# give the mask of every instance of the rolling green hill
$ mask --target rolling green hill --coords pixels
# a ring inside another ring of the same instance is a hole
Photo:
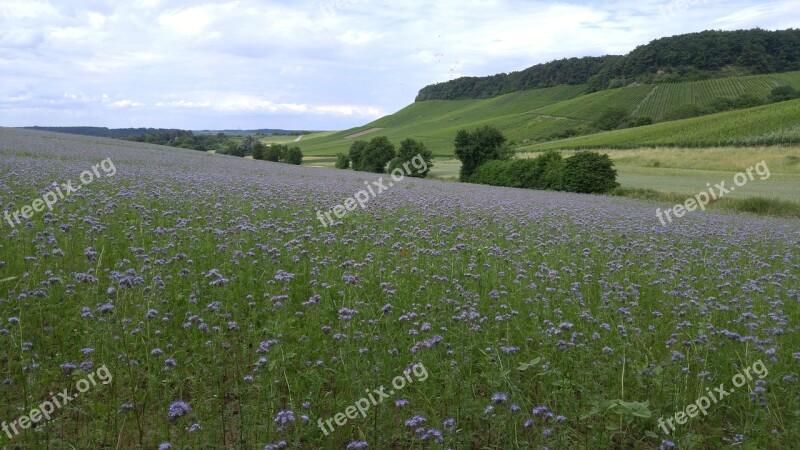
[[[800,89],[800,71],[781,74],[760,75],[669,84],[639,85],[585,94],[586,85],[556,87],[516,92],[488,99],[470,100],[435,100],[416,102],[397,112],[360,127],[339,132],[306,136],[298,144],[307,156],[332,156],[339,152],[346,153],[354,138],[348,139],[353,134],[380,128],[356,139],[366,139],[383,134],[396,143],[405,138],[421,139],[436,155],[451,155],[454,136],[458,130],[486,125],[497,126],[514,144],[521,145],[541,141],[547,137],[589,123],[607,108],[614,106],[623,106],[636,117],[650,117],[658,122],[667,111],[688,104],[704,107],[717,97],[736,98],[746,93],[765,100],[775,86],[788,85]],[[757,131],[761,134],[780,131],[781,118],[777,117],[778,122],[765,122]],[[600,135],[589,135],[571,140],[587,146]],[[716,146],[721,137],[704,135],[701,130],[696,130],[703,143],[712,140]],[[657,130],[673,130],[673,123],[656,124]],[[623,130],[633,134],[646,133],[650,126],[639,129]],[[671,139],[659,134],[659,139],[666,141],[682,139],[680,134]],[[740,138],[757,138],[759,135],[736,135]],[[749,114],[742,111],[734,111],[733,116]],[[545,145],[558,147],[558,142]],[[704,118],[713,121],[713,115]]]
[[[780,144],[800,145],[800,99],[747,109],[731,111],[689,119],[660,123],[643,127],[618,130],[539,144],[518,149],[524,151],[533,151],[555,149],[576,149],[609,148],[626,149],[646,147],[704,147],[727,146],[760,146]]]

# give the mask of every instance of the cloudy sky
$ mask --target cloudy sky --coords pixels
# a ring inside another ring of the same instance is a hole
[[[255,128],[342,129],[363,124],[408,105],[422,86],[466,75],[485,75],[524,69],[530,65],[564,57],[626,53],[638,45],[659,37],[707,29],[780,28],[798,27],[797,0],[751,1],[684,0],[548,1],[506,0],[303,0],[283,1],[249,0],[207,2],[171,0],[0,0],[0,126],[51,125],[84,125],[118,127],[163,127],[191,129],[251,129]]]

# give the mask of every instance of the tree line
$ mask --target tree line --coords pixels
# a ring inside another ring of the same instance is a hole
[[[337,153],[336,169],[347,169],[351,168],[356,171],[379,173],[392,172],[401,167],[407,170],[406,176],[421,178],[425,178],[433,165],[432,161],[433,157],[432,153],[423,142],[409,138],[402,141],[398,150],[386,136],[373,137],[370,141],[358,140],[353,142],[347,154]],[[425,164],[421,167],[405,165],[416,157],[421,157]]]
[[[587,93],[626,86],[634,82],[647,83],[694,81],[711,78],[783,72],[800,70],[800,29],[771,31],[760,29],[730,31],[706,31],[662,38],[638,47],[625,56],[613,55],[563,59],[533,66],[521,71],[484,77],[466,77],[423,87],[415,101],[489,98],[517,91],[565,85],[588,84]]]

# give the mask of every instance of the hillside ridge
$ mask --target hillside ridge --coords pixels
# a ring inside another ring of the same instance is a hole
[[[536,65],[520,71],[480,77],[469,76],[426,86],[420,90],[415,101],[490,98],[516,91],[567,85],[585,85],[588,93],[625,86],[635,83],[656,83],[690,81],[746,75],[779,73],[800,70],[800,29],[770,31],[757,28],[750,30],[720,31],[712,30],[661,38],[639,46],[626,55],[591,56],[567,58]]]

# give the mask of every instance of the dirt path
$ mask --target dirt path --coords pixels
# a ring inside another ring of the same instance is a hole
[[[374,128],[363,131],[344,137],[344,139],[353,139],[372,133],[382,130],[384,129],[382,128]]]

